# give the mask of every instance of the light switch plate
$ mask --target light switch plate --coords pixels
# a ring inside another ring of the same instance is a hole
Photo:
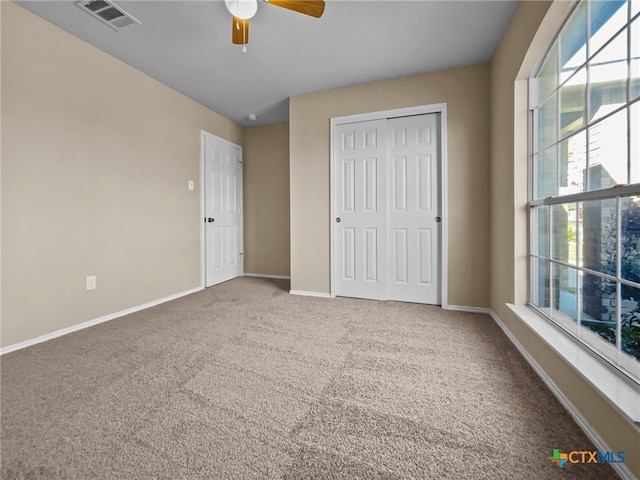
[[[189,180],[188,183],[188,189],[191,191],[193,191],[195,186],[194,187],[194,182],[193,180]]]

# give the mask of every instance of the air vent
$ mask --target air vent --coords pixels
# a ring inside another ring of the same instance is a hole
[[[81,1],[76,3],[77,6],[109,26],[116,30],[135,24],[140,24],[141,22],[110,1],[104,0],[92,0],[90,1]]]
[[[95,0],[85,4],[84,7],[93,12],[111,6],[112,5],[107,2],[102,0]]]

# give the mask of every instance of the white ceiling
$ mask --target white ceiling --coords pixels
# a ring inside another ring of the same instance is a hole
[[[116,31],[79,9],[72,0],[26,1],[17,2],[29,10],[226,117],[243,126],[280,122],[288,120],[288,100],[291,96],[343,86],[489,61],[517,6],[517,1],[452,0],[430,1],[327,0],[325,12],[320,20],[261,2],[257,13],[250,23],[250,40],[247,53],[231,43],[231,17],[222,1],[137,1],[115,0],[116,4],[143,23]],[[257,114],[257,121],[248,121],[248,114]]]

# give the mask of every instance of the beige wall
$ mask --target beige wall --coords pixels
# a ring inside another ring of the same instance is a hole
[[[9,345],[200,286],[200,232],[199,189],[188,191],[188,180],[199,181],[200,133],[202,129],[241,145],[242,129],[235,124],[12,3],[2,1],[2,13],[2,319],[2,346]],[[97,275],[97,290],[85,291],[85,276]]]
[[[527,301],[527,117],[526,80],[558,30],[572,5],[565,1],[547,2],[531,1],[521,3],[492,61],[491,68],[492,81],[491,94],[491,209],[492,213],[491,234],[491,307],[511,332],[613,451],[626,451],[625,465],[640,479],[640,437],[638,430],[627,421],[519,320],[506,308],[505,303],[523,303]]]
[[[490,71],[488,63],[472,66],[369,83],[293,97],[290,101],[291,247],[291,288],[295,290],[326,293],[330,292],[330,258],[329,137],[331,117],[447,102],[448,114],[448,184],[446,188],[449,209],[448,302],[453,305],[489,307],[489,234],[490,216],[489,207]]]
[[[290,258],[289,197],[289,123],[284,123],[245,128],[243,133],[244,214],[244,271],[250,273],[290,276],[289,262]]]

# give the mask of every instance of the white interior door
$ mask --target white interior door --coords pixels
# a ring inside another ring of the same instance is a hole
[[[242,183],[241,148],[214,136],[204,134],[204,212],[205,232],[204,236],[205,246],[205,286],[210,286],[243,275],[243,242]]]
[[[334,239],[334,291],[335,295],[387,300],[396,300],[435,304],[441,304],[440,269],[440,173],[438,113],[337,125],[334,131]]]
[[[386,169],[386,120],[377,120],[338,126],[335,133],[335,206],[336,222],[334,246],[336,255],[335,269],[335,287],[340,296],[376,299],[387,299],[387,263],[386,252],[387,246],[386,189],[385,185]]]

